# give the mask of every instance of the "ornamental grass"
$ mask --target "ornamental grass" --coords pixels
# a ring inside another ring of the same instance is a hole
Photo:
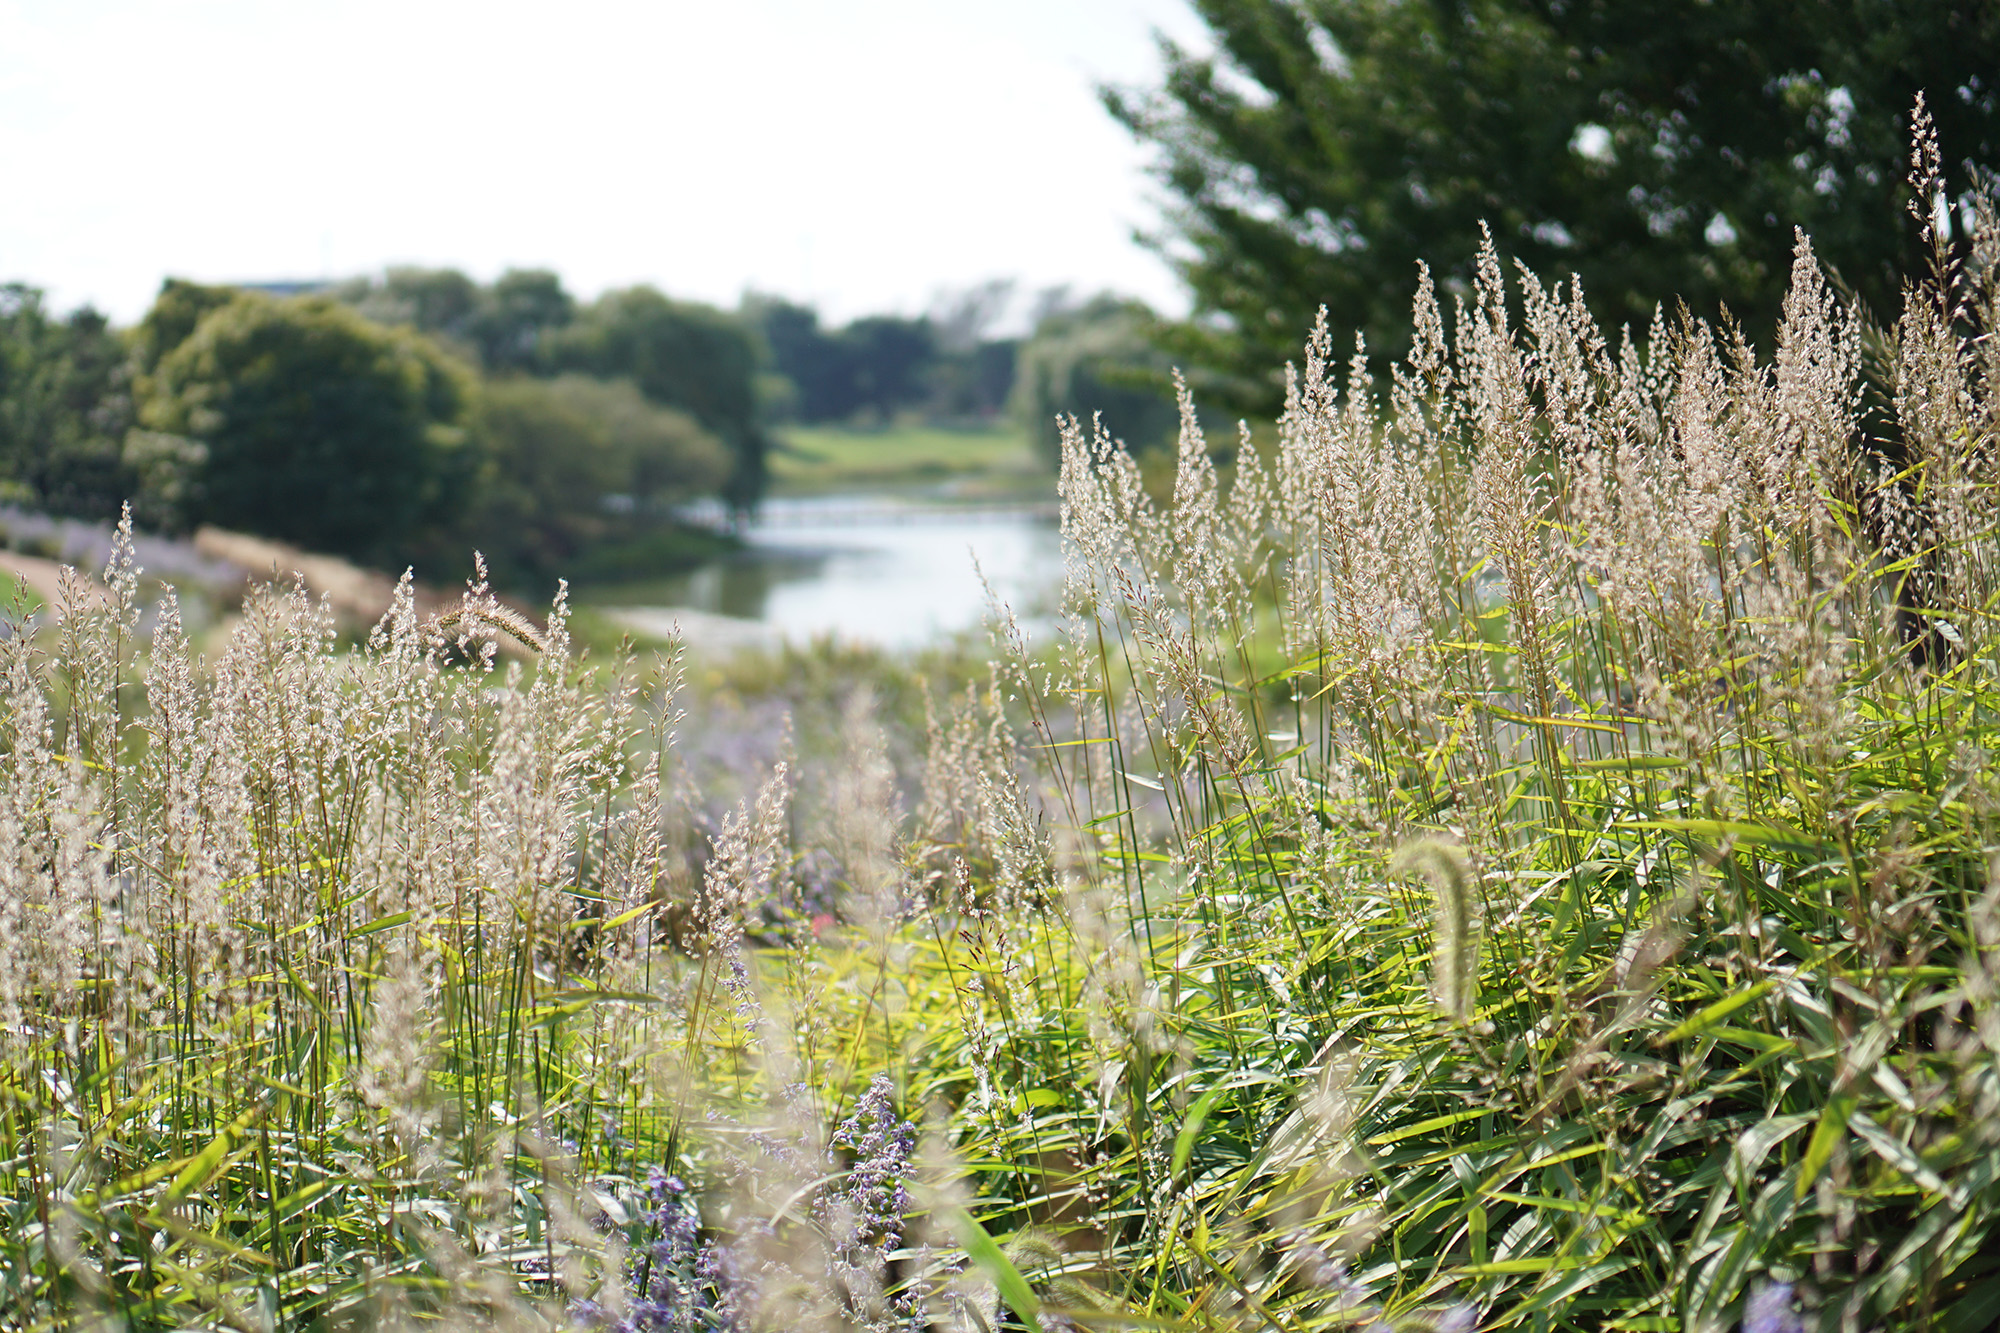
[[[512,623],[480,586],[448,618],[421,621],[407,587],[363,648],[341,647],[326,611],[295,587],[261,592],[214,663],[192,658],[170,597],[143,642],[128,536],[97,595],[79,578],[46,623],[9,619],[0,658],[0,1320],[19,1328],[337,1328],[415,1325],[661,1329],[1725,1330],[1993,1328],[2000,1304],[2000,342],[2000,213],[1988,181],[1890,329],[1841,300],[1801,236],[1781,333],[1764,356],[1723,325],[1663,313],[1642,341],[1598,328],[1577,289],[1506,271],[1491,241],[1464,291],[1418,287],[1410,352],[1383,375],[1312,336],[1272,444],[1245,435],[1224,478],[1187,399],[1172,497],[1156,502],[1115,440],[1068,422],[1061,479],[1067,576],[1052,642],[1031,644],[1000,606],[989,673],[935,699],[921,783],[906,792],[866,690],[855,690],[838,754],[775,764],[731,815],[710,823],[675,751],[679,662],[580,661],[559,598],[545,626]],[[798,817],[802,765],[834,794]],[[530,650],[502,665],[497,633]]]

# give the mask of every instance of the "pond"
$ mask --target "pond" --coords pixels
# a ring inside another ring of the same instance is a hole
[[[984,624],[987,602],[979,571],[1023,622],[1033,624],[1049,605],[1061,577],[1061,552],[1053,504],[938,504],[868,495],[768,500],[747,536],[748,547],[733,557],[649,586],[658,604],[599,607],[604,613],[642,632],[662,635],[678,624],[691,646],[731,648],[826,637],[895,650],[911,650]]]

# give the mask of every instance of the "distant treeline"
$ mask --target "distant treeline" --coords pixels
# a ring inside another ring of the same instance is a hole
[[[31,286],[0,286],[0,500],[100,520],[130,499],[145,525],[173,532],[215,523],[391,567],[414,561],[439,578],[481,549],[504,584],[650,573],[713,548],[673,519],[683,502],[709,496],[745,513],[764,495],[773,428],[787,421],[867,427],[915,417],[936,424],[989,423],[1011,412],[1053,452],[1055,414],[1099,410],[1137,445],[1168,436],[1173,424],[1159,357],[1148,346],[1151,312],[1108,296],[1078,303],[1055,291],[1037,298],[1026,339],[992,335],[1012,291],[995,282],[943,301],[925,317],[871,316],[829,329],[811,308],[755,295],[731,312],[632,286],[580,303],[550,271],[511,271],[484,285],[453,269],[400,268],[320,289],[210,286],[170,279],[138,325],[121,331],[89,308],[58,316]]]
[[[914,414],[935,425],[984,423],[1009,414],[1029,433],[1052,466],[1058,451],[1057,416],[1069,412],[1086,419],[1101,412],[1110,427],[1139,449],[1168,440],[1177,424],[1165,359],[1151,346],[1156,317],[1140,303],[1105,294],[1078,302],[1062,287],[1041,291],[1030,301],[1027,338],[991,336],[1014,296],[1012,284],[997,280],[942,299],[925,317],[870,316],[836,329],[822,328],[815,310],[775,299],[751,297],[742,310],[766,341],[776,381],[772,404],[776,417],[810,423],[879,424]]]
[[[1080,301],[1063,288],[1046,289],[1027,299],[1027,338],[995,335],[1016,297],[1013,283],[1000,279],[940,296],[925,315],[872,314],[829,327],[810,306],[752,292],[733,312],[667,298],[647,286],[622,289],[580,306],[547,271],[511,271],[487,287],[451,269],[392,268],[379,278],[355,278],[330,293],[379,325],[414,328],[491,377],[578,374],[631,381],[650,402],[689,413],[728,446],[733,464],[720,496],[746,509],[762,496],[771,429],[790,422],[869,428],[911,419],[942,426],[986,424],[1011,416],[1039,440],[1053,463],[1058,413],[1104,414],[1115,430],[1141,447],[1167,439],[1176,423],[1164,360],[1150,345],[1156,317],[1142,304],[1107,294]]]
[[[754,386],[764,356],[757,336],[734,316],[634,287],[580,305],[547,273],[513,272],[486,286],[449,272],[400,271],[307,296],[169,280],[137,326],[118,331],[90,309],[58,317],[29,286],[0,288],[0,498],[51,512],[103,519],[129,499],[145,525],[172,532],[215,523],[390,567],[413,561],[438,579],[464,568],[474,547],[486,554],[499,581],[516,585],[655,569],[713,548],[672,520],[674,505],[712,494],[745,508],[761,495],[767,440]]]
[[[915,413],[934,423],[990,421],[1008,409],[1021,340],[993,337],[993,326],[1002,318],[1013,293],[1011,283],[993,282],[941,300],[933,313],[918,317],[880,315],[858,318],[841,328],[824,328],[816,310],[776,298],[752,296],[743,303],[743,313],[766,341],[775,377],[772,407],[776,416],[814,424],[878,424]]]

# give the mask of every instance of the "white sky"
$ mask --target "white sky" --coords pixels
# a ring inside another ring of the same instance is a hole
[[[91,301],[124,323],[141,315],[164,276],[250,281],[351,275],[398,263],[457,266],[485,280],[509,266],[553,267],[580,296],[642,280],[677,295],[732,305],[746,287],[812,300],[835,320],[878,310],[921,311],[937,290],[1010,275],[1029,289],[1057,283],[1121,290],[1181,309],[1172,276],[1130,236],[1158,216],[1144,151],[1096,103],[1096,82],[1156,82],[1155,28],[1194,42],[1202,31],[1182,0],[696,0],[447,3],[443,0],[0,0],[0,278],[41,285],[59,309]]]

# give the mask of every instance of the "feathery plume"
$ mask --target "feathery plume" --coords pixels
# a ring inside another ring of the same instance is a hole
[[[1429,836],[1402,846],[1391,864],[1392,873],[1421,873],[1432,886],[1434,903],[1432,989],[1439,1006],[1459,1024],[1469,1023],[1477,1002],[1480,930],[1473,871],[1462,846],[1442,838]]]

